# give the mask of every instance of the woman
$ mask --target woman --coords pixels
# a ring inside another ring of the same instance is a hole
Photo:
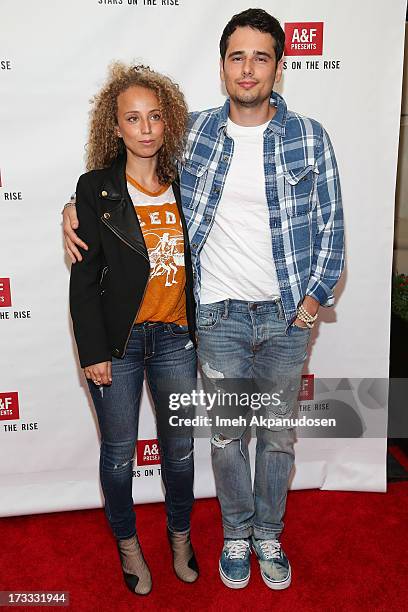
[[[175,161],[182,156],[187,118],[186,102],[178,87],[170,79],[143,66],[129,67],[117,62],[112,67],[106,84],[95,98],[91,118],[87,157],[88,172],[79,178],[76,195],[81,238],[89,245],[81,261],[71,267],[70,306],[81,365],[84,370],[98,418],[101,435],[100,474],[107,517],[117,541],[125,582],[132,592],[146,595],[151,589],[151,575],[138,543],[132,497],[132,467],[137,436],[140,399],[145,372],[158,418],[169,408],[163,388],[172,384],[176,390],[195,379],[196,369],[192,275],[187,231],[181,208],[179,188],[176,179]],[[193,500],[193,442],[190,431],[176,437],[168,434],[163,425],[164,419],[157,419],[168,528],[175,572],[184,582],[194,582],[199,574],[190,539],[190,517]]]

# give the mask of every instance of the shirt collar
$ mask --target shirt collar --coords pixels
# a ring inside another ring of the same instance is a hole
[[[275,92],[272,92],[270,99],[270,104],[276,107],[277,111],[275,115],[268,125],[266,129],[281,136],[285,136],[285,131],[287,115],[287,106],[282,96]],[[226,129],[230,106],[230,101],[228,97],[220,111],[218,126],[218,131],[221,129]]]

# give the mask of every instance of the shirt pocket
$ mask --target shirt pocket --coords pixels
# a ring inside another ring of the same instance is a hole
[[[293,168],[284,173],[284,186],[285,208],[288,216],[300,216],[309,214],[316,203],[316,193],[318,170],[314,165],[308,165],[297,168]]]
[[[205,190],[208,177],[208,166],[200,163],[193,159],[186,159],[183,165],[182,172],[182,186],[183,206],[192,209],[198,206],[202,197],[205,193]]]

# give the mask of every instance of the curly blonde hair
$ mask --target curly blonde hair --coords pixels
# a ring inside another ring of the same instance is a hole
[[[147,66],[141,65],[129,66],[121,62],[115,62],[110,66],[108,79],[101,90],[91,101],[93,105],[90,114],[89,139],[87,145],[87,155],[86,164],[88,170],[99,169],[109,167],[116,157],[125,150],[123,141],[116,134],[117,118],[117,97],[131,86],[140,86],[152,90],[158,98],[165,128],[163,146],[159,149],[157,171],[158,179],[161,184],[166,184],[172,181],[176,175],[175,161],[182,158],[184,147],[188,116],[187,106],[183,95],[178,86],[170,78],[152,70]]]

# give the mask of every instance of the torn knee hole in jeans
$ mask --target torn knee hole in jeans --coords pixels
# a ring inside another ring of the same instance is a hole
[[[187,455],[177,460],[180,461],[184,461],[188,459],[192,456],[194,451],[193,450],[192,448]]]
[[[125,467],[134,461],[134,456],[131,457],[131,458],[127,460],[122,463],[116,464],[115,462],[114,467],[114,469],[124,468]]]
[[[270,418],[279,417],[288,417],[293,411],[291,404],[281,400],[277,407],[274,406],[268,407],[266,411],[266,416]]]
[[[219,448],[225,448],[225,446],[232,442],[232,439],[225,438],[222,434],[216,434],[211,440],[211,444]]]
[[[225,377],[223,373],[213,368],[207,362],[202,365],[202,367],[203,373],[209,378],[223,378]]]
[[[186,461],[192,457],[194,451],[193,447],[186,455],[182,457],[178,457],[176,453],[173,452],[173,454],[168,454],[164,453],[164,456],[168,462],[179,463],[185,461]]]

